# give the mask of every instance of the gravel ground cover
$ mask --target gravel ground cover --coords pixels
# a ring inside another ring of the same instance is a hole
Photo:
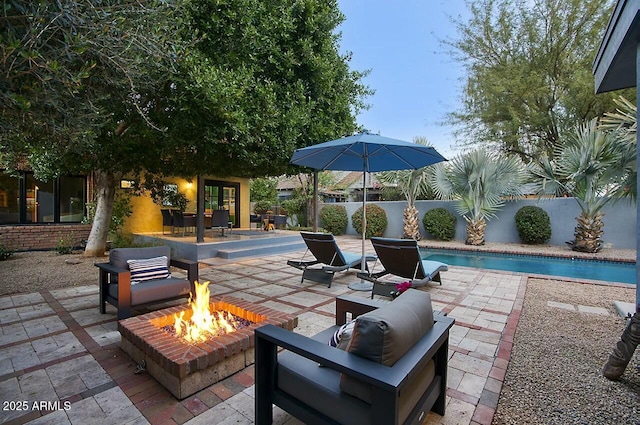
[[[80,252],[66,255],[61,255],[54,251],[33,251],[31,252],[16,252],[8,259],[0,262],[0,295],[32,292],[44,289],[54,289],[77,286],[90,285],[97,285],[98,275],[98,269],[94,266],[95,262],[107,262],[109,257],[97,258],[84,258]]]
[[[601,371],[610,353],[619,339],[625,326],[625,320],[614,313],[613,300],[633,302],[635,298],[635,289],[537,279],[528,279],[523,309],[516,331],[512,353],[493,424],[640,424],[640,349],[637,350],[620,381],[612,382],[603,377]],[[552,306],[549,302],[569,304],[577,309],[578,305],[606,308],[610,314],[604,315],[568,310]]]

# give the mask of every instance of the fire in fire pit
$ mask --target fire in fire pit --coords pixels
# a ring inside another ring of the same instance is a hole
[[[254,330],[265,324],[273,324],[292,331],[297,325],[297,317],[256,304],[229,296],[210,298],[207,284],[203,284],[203,294],[198,294],[190,306],[180,305],[129,318],[118,322],[118,329],[121,335],[121,347],[137,363],[145,363],[147,372],[170,391],[177,399],[183,399],[245,368],[254,363]],[[169,333],[165,328],[176,328],[176,317],[180,318],[183,335],[192,335],[192,331],[183,326],[186,321],[190,323],[201,321],[206,325],[209,321],[205,313],[199,312],[202,307],[198,303],[198,314],[194,310],[194,303],[199,301],[205,305],[208,313],[215,316],[219,311],[237,317],[247,323],[246,327],[238,327],[232,332],[214,336],[205,332],[204,340],[199,337],[190,342]],[[199,314],[205,314],[204,319],[200,318]]]
[[[232,314],[227,311],[211,311],[209,302],[210,298],[210,292],[208,288],[209,282],[200,283],[195,281],[195,299],[192,293],[188,303],[191,306],[190,317],[185,317],[186,311],[182,311],[174,315],[175,321],[173,325],[164,326],[163,330],[183,339],[189,343],[205,342],[209,339],[217,337],[251,325],[253,322],[239,317]]]

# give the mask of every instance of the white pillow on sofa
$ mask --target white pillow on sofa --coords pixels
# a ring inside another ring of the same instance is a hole
[[[127,260],[131,274],[131,285],[144,281],[167,278],[171,276],[168,266],[168,258],[164,256],[157,257],[146,259]]]

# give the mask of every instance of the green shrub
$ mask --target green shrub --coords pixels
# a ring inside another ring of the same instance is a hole
[[[519,209],[515,215],[515,221],[519,236],[522,242],[528,244],[543,244],[549,241],[551,233],[550,219],[548,215],[542,208],[535,206],[526,206]]]
[[[423,224],[426,231],[428,233],[438,240],[448,241],[452,240],[455,236],[457,218],[454,214],[444,208],[435,208],[426,212],[423,218]]]
[[[254,213],[257,213],[263,211],[267,211],[271,209],[272,207],[272,202],[263,200],[264,201],[259,201],[254,204]]]
[[[373,204],[366,204],[366,226],[365,237],[369,238],[373,236],[382,236],[386,229],[388,223],[385,210],[377,205]],[[362,234],[362,222],[363,210],[361,206],[351,217],[352,223],[354,228],[358,234]]]
[[[325,205],[319,212],[319,216],[321,225],[326,231],[336,235],[341,235],[345,233],[348,225],[348,215],[345,207],[341,205]]]
[[[13,255],[14,251],[7,247],[1,243],[0,244],[0,261],[2,261],[6,260]]]
[[[65,255],[70,254],[73,252],[74,246],[73,236],[71,235],[67,235],[67,236],[59,238],[58,241],[56,249],[57,253],[61,255]]]

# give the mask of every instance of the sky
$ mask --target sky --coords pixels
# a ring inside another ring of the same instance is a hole
[[[338,0],[339,8],[347,18],[339,28],[342,33],[340,44],[342,54],[350,50],[352,54],[350,69],[362,71],[370,68],[370,75],[362,81],[377,92],[366,100],[372,107],[358,116],[357,123],[374,133],[379,133],[384,136],[411,141],[417,136],[425,136],[439,152],[449,159],[456,154],[452,132],[453,126],[441,124],[446,121],[446,113],[457,109],[459,105],[464,74],[463,68],[447,52],[449,48],[439,40],[456,37],[456,31],[450,17],[469,16],[463,0]]]

